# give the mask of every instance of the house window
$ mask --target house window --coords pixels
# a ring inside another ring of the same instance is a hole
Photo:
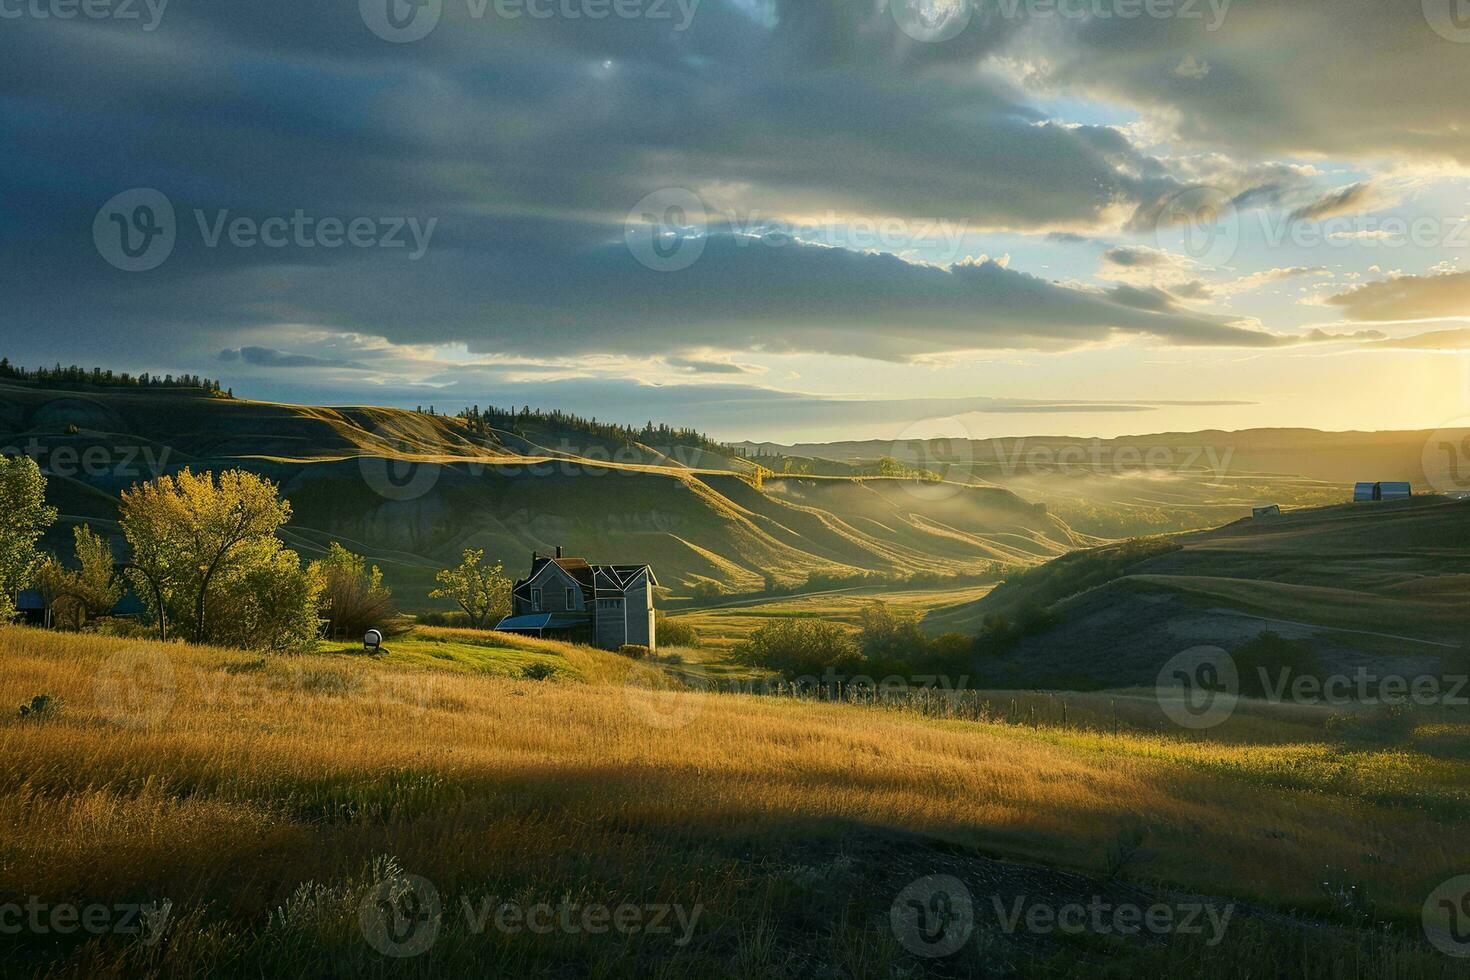
[[[537,612],[541,611],[541,607],[542,593],[540,588],[531,588],[531,602],[533,611]]]
[[[569,588],[566,591],[566,609],[574,609],[575,607],[574,590]]]

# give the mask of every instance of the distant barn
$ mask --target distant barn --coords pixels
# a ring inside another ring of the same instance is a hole
[[[1271,504],[1259,507],[1253,507],[1252,512],[1253,518],[1259,518],[1271,516],[1279,516],[1281,512],[1280,506],[1276,504]]]
[[[1407,482],[1378,482],[1374,483],[1360,482],[1355,484],[1353,502],[1408,499],[1412,496],[1411,485]]]

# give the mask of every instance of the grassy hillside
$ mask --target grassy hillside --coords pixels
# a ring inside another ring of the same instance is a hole
[[[1407,500],[1290,511],[1280,516],[1240,520],[1216,529],[1079,552],[1026,573],[977,600],[930,612],[925,625],[932,630],[977,630],[988,614],[1012,615],[1023,601],[1050,608],[1055,614],[1051,627],[1023,641],[990,669],[1021,683],[1097,686],[1150,683],[1167,658],[1188,647],[1205,644],[1234,650],[1267,630],[1310,647],[1328,668],[1350,671],[1362,666],[1433,673],[1470,668],[1470,604],[1465,601],[1470,580],[1470,502],[1429,496]]]
[[[778,470],[786,458],[801,466],[813,458],[832,467],[871,468],[883,455],[939,471],[948,478],[1004,487],[1027,499],[1042,502],[1077,531],[1105,537],[1123,537],[1217,526],[1249,513],[1251,507],[1273,502],[1286,507],[1322,506],[1349,500],[1354,481],[1404,480],[1424,491],[1431,486],[1467,489],[1450,469],[1453,457],[1430,443],[1430,431],[1328,432],[1305,429],[1254,429],[1127,436],[1108,440],[1049,436],[976,440],[861,441],[790,446],[742,444],[747,450],[764,449],[763,462]]]
[[[533,551],[561,546],[595,561],[650,562],[664,585],[678,592],[705,581],[739,592],[761,587],[768,574],[784,585],[803,582],[809,574],[979,572],[996,564],[1037,562],[1092,540],[1074,535],[1065,523],[1003,489],[898,479],[780,478],[758,486],[751,463],[698,447],[617,443],[591,432],[540,421],[517,429],[474,431],[456,419],[383,408],[322,408],[219,399],[189,393],[92,389],[66,391],[0,383],[0,448],[33,453],[50,475],[49,495],[64,517],[46,544],[64,552],[70,523],[85,520],[106,529],[114,519],[116,493],[133,482],[186,466],[199,470],[240,466],[278,480],[296,512],[286,534],[291,545],[312,556],[336,539],[383,566],[386,579],[410,603],[421,602],[436,569],[453,563],[464,547],[480,547],[518,571]]]
[[[869,707],[658,689],[612,659],[583,683],[527,680],[351,653],[264,661],[239,651],[143,644],[0,627],[0,704],[15,704],[46,691],[66,706],[43,720],[0,715],[0,892],[48,903],[169,903],[163,941],[74,935],[0,935],[5,973],[62,976],[397,976],[401,975],[863,977],[1047,976],[1067,967],[1098,975],[1262,976],[1291,960],[1312,976],[1463,976],[1418,938],[1419,907],[1432,887],[1470,862],[1470,760],[1445,751],[1442,737],[1465,722],[1425,717],[1421,732],[1391,751],[1344,752],[1330,742],[1320,715],[1259,716],[1251,741],[1200,742],[1083,727],[932,718]],[[1223,942],[1207,946],[1202,938],[1005,933],[990,903],[1088,901],[1094,895],[1112,902],[1237,902]],[[889,909],[917,879],[953,874],[975,892],[975,937],[942,960],[912,955],[896,940]],[[464,911],[509,902],[678,908],[671,932],[476,930]],[[440,901],[435,938],[420,955],[395,960],[368,941],[377,889],[400,873],[414,874]]]

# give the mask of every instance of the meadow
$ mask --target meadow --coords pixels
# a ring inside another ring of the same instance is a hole
[[[0,723],[0,898],[46,906],[133,903],[168,911],[156,935],[0,933],[0,973],[57,976],[392,976],[474,972],[502,976],[1043,976],[1073,965],[1103,976],[1162,970],[1209,976],[1295,975],[1329,977],[1464,977],[1464,965],[1423,942],[1419,910],[1436,884],[1470,868],[1470,728],[1463,713],[1426,713],[1395,743],[1346,743],[1332,734],[1331,711],[1256,705],[1211,736],[1149,731],[1147,699],[1135,694],[1073,695],[1066,721],[1042,711],[998,711],[970,719],[896,707],[704,692],[684,688],[654,665],[558,644],[437,630],[396,640],[380,658],[338,645],[293,658],[0,627],[0,704],[19,705],[45,692],[64,705]],[[1223,940],[1009,933],[990,911],[990,897],[1054,901],[1091,894],[1143,902],[1207,896],[1240,909]],[[976,893],[976,934],[945,958],[916,957],[890,926],[890,908],[907,886],[936,873],[958,876]],[[413,956],[384,955],[368,925],[377,897],[407,876],[428,884],[436,903],[432,942]],[[544,932],[476,919],[475,910],[537,907],[627,910],[626,930],[553,927]]]

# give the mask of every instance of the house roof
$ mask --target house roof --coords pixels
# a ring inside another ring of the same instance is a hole
[[[621,593],[631,586],[640,573],[646,572],[650,583],[655,586],[659,584],[649,564],[604,564],[592,565],[582,558],[539,556],[534,561],[527,576],[514,582],[513,591],[519,593],[535,579],[548,564],[554,565],[582,587],[586,598],[590,599],[599,593]]]

